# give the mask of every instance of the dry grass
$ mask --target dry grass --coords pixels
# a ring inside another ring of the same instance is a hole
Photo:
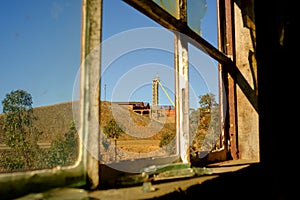
[[[101,108],[100,123],[102,129],[111,119],[115,118],[123,127],[125,132],[119,139],[122,149],[133,152],[147,152],[159,149],[159,144],[162,134],[166,133],[175,132],[175,123],[163,123],[158,121],[152,120],[147,116],[143,116],[132,111],[119,107],[112,107],[111,102],[101,102]],[[69,130],[71,121],[73,120],[72,101],[53,105],[34,108],[34,113],[38,120],[33,123],[42,133],[39,139],[39,142],[50,143],[53,139],[59,135],[65,134]],[[3,113],[0,117],[0,143],[3,143]],[[112,114],[112,110],[114,111],[114,115]]]
[[[154,120],[153,120],[148,116],[144,116],[119,106],[113,104],[113,105],[109,102],[101,102],[101,116],[100,118],[102,126],[101,127],[105,126],[110,119],[115,119],[125,133],[121,135],[120,140],[135,140],[139,139],[146,140],[144,139],[155,140],[160,140],[162,135],[162,134],[171,132],[175,133],[175,123],[166,123]]]
[[[65,102],[67,103],[62,103],[49,106],[46,106],[34,108],[34,114],[37,118],[37,120],[33,122],[34,126],[38,128],[38,130],[42,133],[39,138],[39,142],[50,143],[57,135],[61,135],[65,134],[69,130],[72,119],[73,121],[72,102]],[[3,124],[3,119],[4,115],[2,113],[0,116],[0,143],[3,143],[3,128],[2,130]]]
[[[123,150],[126,151],[130,152],[147,153],[159,150],[159,144],[160,140],[146,140],[141,139],[137,140],[119,140],[117,144],[118,148]]]

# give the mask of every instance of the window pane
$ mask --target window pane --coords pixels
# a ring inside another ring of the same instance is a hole
[[[77,128],[73,116],[73,103],[79,99],[73,98],[73,87],[80,65],[80,43],[81,21],[81,0],[53,1],[5,1],[0,8],[1,16],[0,20],[2,25],[0,44],[1,75],[0,84],[0,160],[0,172],[20,171],[54,167],[74,164],[77,158],[78,144]]]
[[[179,19],[179,5],[178,0],[152,0],[161,7],[172,15],[176,18]]]
[[[218,66],[216,61],[211,58],[193,45],[189,45],[189,81],[190,115],[190,130],[191,146],[194,153],[192,156],[198,155],[200,159],[206,156],[211,151],[221,148],[220,137],[221,139],[220,123],[222,120],[220,119],[219,94]]]
[[[174,80],[174,38],[173,33],[163,28],[137,11],[129,9],[125,3],[108,0],[104,2],[103,25],[103,31],[104,39],[102,43],[101,84],[100,126],[101,130],[100,141],[100,163],[108,165],[122,171],[138,172],[141,168],[156,163],[152,158],[163,158],[172,156],[177,154],[176,138]],[[137,169],[133,165],[144,159],[143,163]],[[132,161],[131,165],[121,165],[126,161]],[[112,13],[123,13],[117,16]],[[126,15],[127,20],[120,16]],[[108,23],[114,20],[114,23]]]
[[[209,42],[216,47],[217,47],[217,26],[216,1],[214,0],[208,0],[210,1],[202,0],[187,0],[187,17],[188,25],[191,29],[197,33]]]

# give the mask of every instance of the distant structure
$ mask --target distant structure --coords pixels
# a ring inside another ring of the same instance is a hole
[[[167,92],[161,83],[159,78],[157,73],[154,79],[153,77],[152,84],[152,101],[151,116],[152,118],[157,119],[162,116],[168,117],[173,116],[175,116],[175,105],[172,99]],[[171,102],[172,106],[163,106],[159,105],[159,85],[169,100]]]
[[[157,73],[156,76],[152,81],[152,101],[151,116],[156,119],[157,117],[158,119],[158,110],[159,94],[159,78]]]
[[[167,122],[165,123],[175,123],[175,105],[172,99],[168,94],[163,85],[162,85],[158,76],[158,74],[156,74],[152,81],[152,106],[150,107],[149,103],[145,102],[136,101],[122,102],[112,102],[112,103],[124,108],[145,116],[148,116],[156,120],[165,120],[166,118]],[[160,105],[159,102],[159,87],[160,87],[167,97],[172,105]]]
[[[149,115],[150,111],[150,107],[149,103],[140,102],[136,102],[135,101],[131,102],[113,102],[113,103],[118,105],[124,108],[131,110],[136,113],[143,115]]]

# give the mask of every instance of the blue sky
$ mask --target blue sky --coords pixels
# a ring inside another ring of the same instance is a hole
[[[0,44],[0,100],[2,101],[6,94],[13,90],[19,89],[23,89],[27,91],[33,96],[33,107],[53,104],[72,100],[72,91],[74,80],[80,64],[80,43],[81,9],[81,0],[4,0],[1,1],[0,14],[1,33]],[[2,113],[2,103],[0,109]]]
[[[174,62],[173,35],[168,30],[164,31],[160,31],[161,26],[141,13],[132,8],[125,3],[118,0],[112,0],[108,1],[104,1],[103,22],[103,53],[101,81],[102,85],[101,92],[101,100],[105,99],[109,101],[142,101],[151,103],[152,93],[151,80],[158,74],[162,83],[170,96],[174,99],[174,73],[173,68]],[[217,94],[217,65],[206,55],[192,46],[189,46],[190,52],[190,92],[191,106],[196,108],[199,100],[198,96],[211,91]],[[201,23],[202,36],[217,47],[217,26],[215,1],[210,0],[205,14]],[[163,105],[170,105],[171,103],[161,89],[159,91],[159,103]],[[141,40],[149,41],[150,44],[144,46],[138,44],[144,44]],[[131,46],[125,51],[120,51],[125,46]],[[113,59],[109,58],[112,54],[116,54]],[[192,6],[192,2],[188,5]],[[166,44],[171,44],[171,47]],[[150,27],[156,27],[151,29]]]
[[[71,101],[73,89],[80,62],[81,0],[3,0],[0,9],[1,36],[0,41],[0,100],[2,101],[6,94],[13,90],[23,89],[29,92],[33,98],[33,106],[36,107]],[[151,81],[157,73],[169,93],[173,93],[173,76],[172,72],[173,62],[173,52],[150,48],[142,50],[129,51],[113,60],[101,75],[101,98],[114,101],[121,100],[131,100],[151,102]],[[159,25],[120,0],[104,0],[103,23],[103,44],[110,44],[113,40],[138,28],[153,27],[159,28]],[[207,92],[205,85],[211,81],[215,82],[216,78],[214,72],[207,72],[207,65],[215,65],[208,58],[204,57],[201,62],[196,61],[203,53],[194,49],[189,57],[194,60],[190,75],[191,83],[196,95]],[[208,9],[201,24],[203,37],[216,46],[217,36],[215,5],[209,0]],[[138,87],[132,88],[127,96],[124,97],[115,92],[121,88],[129,85],[126,80],[134,81],[138,76],[142,81]],[[171,104],[161,91],[161,104]],[[170,33],[165,39],[171,41],[172,37]],[[0,104],[0,112],[2,112],[2,104]],[[104,61],[108,55],[104,54]],[[106,89],[104,93],[104,85],[106,85]],[[144,78],[143,73],[148,75]]]

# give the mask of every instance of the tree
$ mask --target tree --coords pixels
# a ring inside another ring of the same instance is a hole
[[[72,120],[70,124],[70,127],[68,132],[63,135],[59,135],[51,142],[51,146],[49,151],[48,166],[46,167],[52,167],[60,165],[61,166],[69,165],[73,164],[76,160],[78,156],[78,151],[79,147],[77,129],[76,129],[74,120]]]
[[[37,159],[39,151],[39,147],[37,143],[39,135],[42,134],[38,130],[33,124],[33,122],[38,119],[34,115],[32,105],[32,96],[27,92],[23,90],[15,90],[6,95],[6,96],[2,102],[3,108],[4,118],[4,122],[3,126],[5,142],[14,152],[14,158],[7,158],[13,161],[14,165],[9,165],[10,170],[19,169],[27,170],[30,169],[37,168],[39,163]]]
[[[211,93],[207,93],[207,94],[199,96],[199,103],[200,105],[198,109],[193,111],[190,116],[191,120],[189,120],[193,123],[191,126],[191,130],[193,131],[194,135],[193,145],[198,151],[201,147],[202,150],[206,150],[208,151],[213,149],[218,139],[220,134],[219,123],[219,104],[216,102],[215,95]]]
[[[112,120],[109,121],[104,127],[104,134],[109,138],[114,140],[115,146],[115,159],[116,161],[117,149],[117,140],[123,132],[123,131],[119,126],[116,121],[112,119]]]
[[[216,101],[215,96],[213,93],[206,93],[208,94],[200,95],[199,97],[200,101],[199,99],[200,109],[205,109],[203,110],[209,111],[209,109],[216,107],[218,105]]]
[[[159,147],[165,147],[166,152],[169,152],[170,154],[174,153],[176,147],[175,146],[175,139],[174,141],[176,134],[171,132],[169,133],[163,133],[162,136],[161,141],[160,139]]]

